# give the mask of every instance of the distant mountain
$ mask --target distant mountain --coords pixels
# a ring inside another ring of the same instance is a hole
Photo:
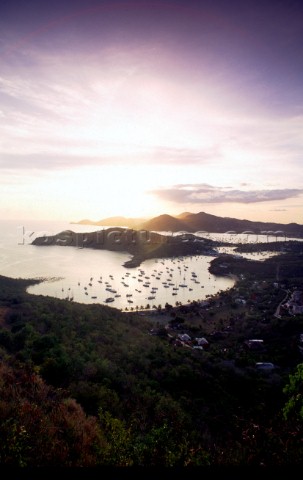
[[[135,228],[139,225],[146,221],[146,219],[142,218],[129,218],[122,216],[113,216],[115,217],[110,217],[96,221],[86,220],[82,220],[78,222],[73,222],[71,223],[78,224],[86,225],[107,226],[115,226],[120,227]]]
[[[182,219],[193,231],[200,229],[214,233],[223,233],[227,231],[235,231],[236,233],[251,232],[258,234],[269,232],[274,233],[279,231],[291,235],[291,234],[303,236],[303,226],[295,223],[285,224],[270,222],[251,221],[243,219],[243,220],[227,217],[220,217],[208,214],[204,212],[189,215]]]
[[[254,228],[255,222],[249,222],[249,221],[226,217],[220,217],[202,212],[195,214],[190,214],[183,218],[183,222],[185,222],[188,226],[191,231],[202,230],[213,233],[223,233],[227,231],[236,231],[237,233],[241,233],[245,230],[253,230]]]
[[[193,214],[190,212],[184,212],[176,216],[176,218],[182,219],[187,217],[188,216]]]
[[[204,231],[210,233],[220,233],[233,232],[238,233],[251,232],[255,234],[262,234],[280,232],[288,236],[298,237],[303,238],[303,226],[296,223],[283,224],[271,222],[250,221],[245,219],[239,219],[227,217],[220,217],[202,212],[196,213],[184,212],[179,215],[175,216],[164,214],[155,217],[148,220],[140,218],[129,218],[121,216],[107,218],[94,222],[90,220],[83,220],[73,223],[101,226],[111,226],[132,228],[137,230],[140,229],[159,232],[164,231],[169,231],[173,232],[186,231],[192,233],[199,231]]]
[[[167,214],[163,214],[141,224],[139,228],[151,231],[171,231],[175,232],[183,230],[188,230],[188,226],[176,217],[171,216]]]
[[[256,234],[282,232],[286,235],[297,237],[303,237],[303,226],[296,223],[283,224],[268,222],[258,222],[227,217],[220,217],[202,212],[194,214],[190,213],[184,213],[176,217],[168,215],[161,215],[150,220],[144,223],[141,227],[147,230],[162,231],[171,231],[175,232],[184,230],[193,233],[199,231],[204,231],[210,233],[224,233],[230,231],[237,233],[252,232]]]
[[[92,221],[88,219],[85,219],[81,220],[77,222],[69,222],[72,224],[90,225],[95,225],[95,222]]]

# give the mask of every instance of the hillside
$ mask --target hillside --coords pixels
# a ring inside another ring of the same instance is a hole
[[[285,300],[285,289],[291,290],[300,287],[296,270],[284,268],[289,264],[302,269],[302,260],[298,246],[294,243],[287,254],[279,257],[282,284],[276,285],[276,259],[269,259],[263,269],[259,262],[240,260],[228,254],[213,261],[215,270],[226,266],[238,275],[246,274],[231,290],[209,298],[205,305],[195,302],[177,307],[167,305],[160,311],[123,313],[116,309],[96,304],[84,305],[64,300],[27,294],[25,290],[32,280],[14,280],[0,276],[0,373],[1,395],[0,424],[0,465],[12,467],[93,467],[97,466],[186,467],[242,467],[246,469],[302,465],[302,402],[296,394],[301,388],[302,353],[298,347],[303,329],[303,315],[290,315],[282,308],[278,319],[275,314],[278,306]],[[272,362],[274,369],[270,371],[258,371],[258,362]],[[251,347],[248,339],[262,339],[265,345]]]

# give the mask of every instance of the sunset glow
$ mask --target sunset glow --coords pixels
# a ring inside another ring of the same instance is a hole
[[[303,203],[302,149],[303,145],[303,83],[302,52],[303,10],[299,3],[289,6],[274,2],[178,1],[174,2],[82,1],[24,2],[13,0],[0,5],[0,54],[1,62],[0,85],[0,170],[0,218],[44,218],[76,221],[85,218],[97,220],[110,216],[150,217],[165,213],[173,215],[184,211],[208,213],[252,220],[303,223]]]

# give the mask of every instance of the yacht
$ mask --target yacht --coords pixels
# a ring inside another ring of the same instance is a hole
[[[110,297],[106,298],[105,302],[108,303],[115,301],[114,300],[114,298],[113,297]]]

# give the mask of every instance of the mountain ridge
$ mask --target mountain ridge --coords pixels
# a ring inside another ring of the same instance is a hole
[[[153,231],[169,231],[173,232],[186,231],[193,233],[197,231],[204,231],[208,233],[220,233],[233,232],[237,234],[243,233],[262,234],[274,234],[279,233],[283,235],[291,235],[295,237],[303,237],[303,225],[294,222],[286,224],[274,222],[268,222],[254,221],[229,217],[222,217],[202,212],[194,213],[184,212],[179,215],[162,214],[149,219],[139,218],[131,218],[120,216],[106,218],[98,221],[84,220],[71,223],[84,225],[109,226],[124,227],[138,229],[143,229]]]

